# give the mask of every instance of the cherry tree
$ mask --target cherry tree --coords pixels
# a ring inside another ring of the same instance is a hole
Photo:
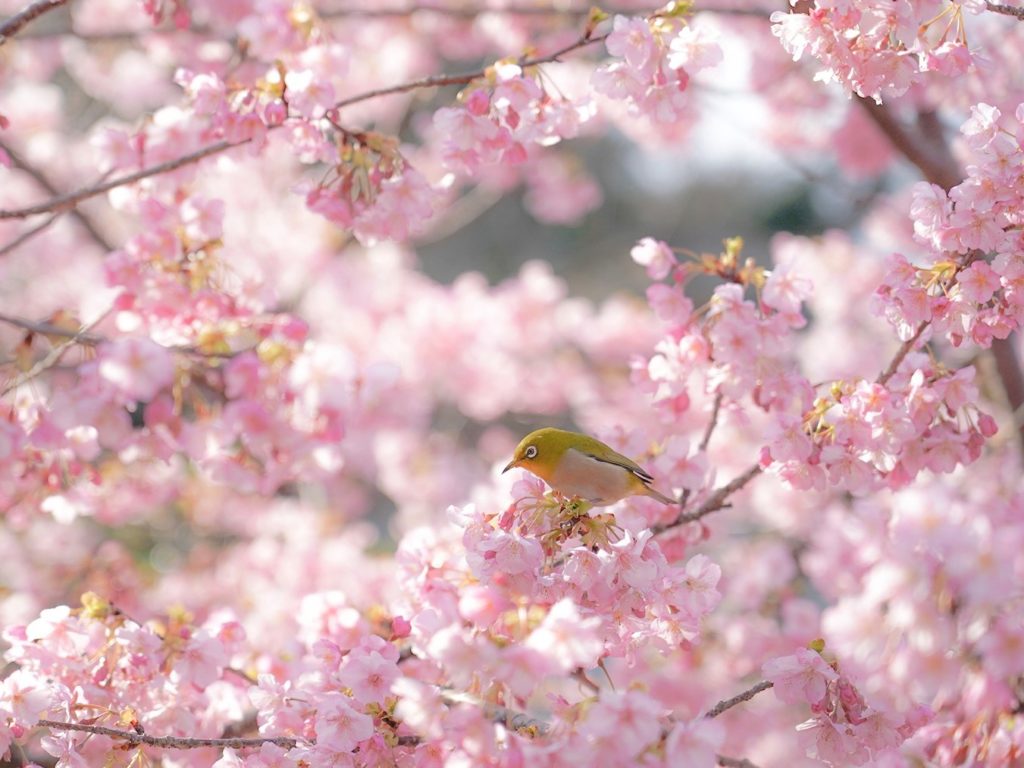
[[[1019,480],[1024,386],[1015,341],[1024,306],[1024,8],[979,0],[799,0],[789,7],[763,2],[580,3],[215,0],[19,0],[0,24],[0,485],[4,670],[0,686],[0,753],[8,765],[286,767],[311,766],[1013,766],[1024,762],[1024,494]],[[583,301],[542,261],[493,286],[473,272],[444,285],[417,268],[417,244],[458,224],[461,206],[481,189],[496,197],[520,193],[536,221],[572,227],[601,204],[602,187],[573,145],[611,132],[652,151],[687,145],[732,50],[745,52],[747,99],[769,118],[740,128],[797,163],[814,156],[856,179],[884,179],[852,227],[812,237],[778,232],[763,253],[727,231],[717,253],[637,232],[627,259],[650,280],[645,301]],[[639,496],[598,509],[554,494],[527,472],[499,473],[519,437],[512,419],[574,424],[645,465],[678,506]],[[391,508],[386,533],[373,521]]]

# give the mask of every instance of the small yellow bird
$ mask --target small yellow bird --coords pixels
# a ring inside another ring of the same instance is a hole
[[[542,428],[527,435],[517,446],[512,461],[504,468],[503,473],[515,467],[524,468],[542,479],[555,490],[569,497],[579,497],[597,506],[610,505],[630,495],[645,495],[669,505],[678,503],[651,487],[654,478],[637,464],[600,441],[587,435],[553,428]]]

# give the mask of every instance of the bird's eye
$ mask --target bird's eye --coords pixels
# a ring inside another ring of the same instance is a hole
[[[529,459],[534,459],[537,455],[537,448],[532,445],[526,449],[525,453],[525,457]]]

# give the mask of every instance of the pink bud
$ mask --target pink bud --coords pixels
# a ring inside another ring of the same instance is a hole
[[[411,632],[411,624],[408,620],[401,616],[395,616],[392,620],[392,640],[405,638],[409,636]]]
[[[281,100],[275,100],[266,105],[264,109],[264,122],[268,125],[278,125],[284,122],[287,116],[287,107]]]

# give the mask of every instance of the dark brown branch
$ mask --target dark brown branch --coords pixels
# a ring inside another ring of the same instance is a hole
[[[43,173],[26,161],[17,153],[13,152],[8,145],[0,143],[0,148],[8,154],[13,165],[30,177],[51,196],[59,196],[59,191]],[[77,209],[71,208],[69,213],[87,232],[92,239],[103,249],[108,252],[114,250],[114,246],[109,243],[89,217]],[[34,234],[42,229],[37,228],[24,235]]]
[[[1019,414],[1024,402],[1024,377],[1014,344],[1008,339],[995,339],[992,344],[991,352],[995,362],[998,375],[1002,384],[1006,397],[1015,416]],[[1024,424],[1020,427],[1024,431]]]
[[[988,10],[995,13],[1007,15],[1015,17],[1020,20],[1024,21],[1024,7],[1016,7],[1000,4],[990,2],[986,2],[986,6]]]
[[[667,530],[689,523],[698,521],[705,516],[728,506],[728,497],[745,486],[762,472],[760,465],[754,465],[725,485],[715,490],[697,509],[692,512],[680,514],[676,519],[669,523],[653,527],[652,532],[657,535]]]
[[[69,0],[35,0],[19,12],[10,17],[0,25],[0,47],[4,44],[28,24],[39,17],[66,4]]]
[[[948,149],[940,138],[941,143],[926,140],[923,135],[913,135],[908,126],[894,116],[889,106],[876,104],[872,99],[860,98],[860,103],[869,116],[894,147],[919,169],[927,180],[940,186],[947,190],[961,181],[962,177],[959,169],[948,153]]]
[[[716,718],[726,711],[739,704],[750,700],[760,693],[773,687],[773,682],[764,680],[757,683],[750,688],[731,698],[721,701],[708,711],[705,715],[706,718]]]
[[[271,737],[231,738],[198,738],[165,736],[161,737],[103,726],[43,719],[39,721],[38,725],[57,730],[71,730],[102,735],[127,742],[130,746],[146,745],[159,748],[178,749],[191,749],[211,747],[241,749],[259,747],[267,743],[274,744],[286,749],[294,749],[300,741],[296,738],[283,736]]]

